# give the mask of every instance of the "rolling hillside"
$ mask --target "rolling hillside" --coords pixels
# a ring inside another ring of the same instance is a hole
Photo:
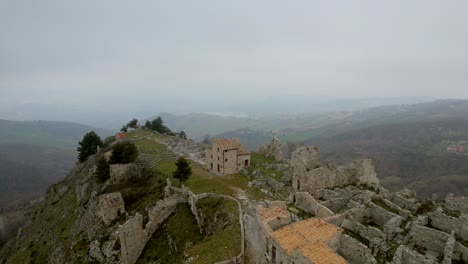
[[[94,130],[102,136],[109,135],[110,132],[104,130],[69,122],[55,122],[45,121],[23,122],[4,120],[0,120],[0,210],[8,208],[15,208],[31,199],[35,199],[42,196],[46,188],[52,184],[63,178],[74,164],[76,159],[76,149],[78,141],[82,138],[85,133]]]

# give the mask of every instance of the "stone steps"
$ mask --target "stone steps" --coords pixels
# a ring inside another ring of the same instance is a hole
[[[175,157],[173,154],[165,152],[152,152],[150,153],[140,153],[137,159],[137,163],[146,165],[146,167],[153,168],[154,168],[163,162],[167,161],[171,161],[175,159]]]

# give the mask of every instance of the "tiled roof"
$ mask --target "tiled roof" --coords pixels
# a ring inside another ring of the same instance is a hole
[[[306,220],[294,223],[272,232],[273,237],[290,256],[294,250],[298,250],[306,257],[314,263],[318,264],[335,263],[333,264],[348,263],[344,259],[327,246],[325,243],[341,232],[341,229],[335,226],[316,218],[311,218]]]
[[[215,139],[213,140],[213,144],[217,145],[221,150],[236,149],[238,149],[238,155],[246,154],[250,154],[250,152],[243,146],[239,143],[234,140],[225,138],[218,138],[220,139]]]
[[[278,217],[288,216],[289,214],[289,212],[281,208],[275,207],[271,208],[264,208],[259,211],[259,213],[263,221],[264,220],[271,219],[271,218]]]
[[[238,153],[238,155],[241,155],[250,154],[250,151],[248,150],[243,146],[239,144]]]

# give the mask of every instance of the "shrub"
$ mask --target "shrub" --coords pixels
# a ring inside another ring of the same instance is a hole
[[[130,163],[135,161],[138,155],[138,150],[135,144],[130,142],[120,142],[122,143],[118,143],[114,146],[112,154],[110,158],[110,164],[123,164]]]

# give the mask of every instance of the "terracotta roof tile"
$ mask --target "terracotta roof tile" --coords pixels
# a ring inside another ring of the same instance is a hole
[[[348,263],[344,259],[327,246],[325,243],[331,240],[335,236],[341,232],[340,228],[316,218],[312,218],[289,225],[272,232],[273,237],[290,256],[294,250],[300,251],[305,257],[309,258],[312,262],[317,264],[336,263],[338,264],[343,263]]]
[[[238,149],[238,155],[249,154],[251,153],[243,146],[239,143],[234,140],[225,138],[218,138],[220,139],[215,139],[213,140],[213,144],[217,145],[220,149],[221,150]]]

